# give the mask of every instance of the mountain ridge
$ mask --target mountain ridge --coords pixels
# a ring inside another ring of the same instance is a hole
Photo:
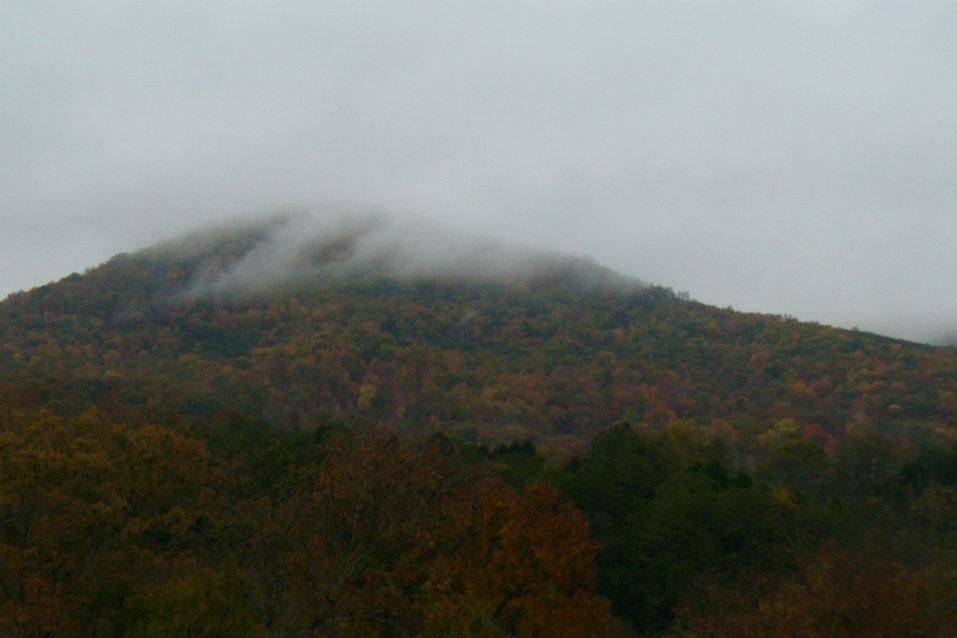
[[[367,226],[336,226],[331,241],[311,242],[308,224],[281,222],[270,235],[271,219],[260,226],[196,236],[116,257],[98,267],[0,302],[0,379],[43,379],[53,387],[76,387],[75,405],[111,405],[148,413],[161,404],[195,416],[227,409],[254,415],[282,428],[313,429],[332,422],[387,423],[402,429],[452,432],[483,441],[531,440],[553,450],[576,449],[604,427],[621,420],[663,424],[683,419],[709,424],[729,420],[760,428],[784,419],[838,436],[853,423],[867,420],[896,430],[916,424],[951,430],[957,423],[957,355],[951,350],[768,315],[721,309],[679,297],[669,290],[622,277],[585,259],[488,249],[489,243],[463,244],[472,251],[446,246],[417,261],[410,250],[448,234],[434,233],[406,239],[410,227],[396,225],[374,232]],[[440,265],[464,253],[468,268],[442,272]],[[500,266],[484,279],[478,266],[491,261]]]

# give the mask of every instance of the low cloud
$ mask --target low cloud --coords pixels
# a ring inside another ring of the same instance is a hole
[[[56,278],[199,225],[246,212],[312,202],[347,202],[430,215],[453,228],[579,255],[650,282],[686,290],[702,301],[932,342],[957,329],[957,73],[957,4],[948,2],[610,3],[565,2],[389,3],[213,0],[169,3],[110,0],[59,2],[0,1],[0,37],[6,45],[0,58],[0,295]],[[482,261],[484,254],[448,254],[442,242],[415,244],[383,234],[374,239],[424,251],[421,260],[404,258],[393,264],[398,272]],[[268,255],[240,276],[238,282],[273,268]]]
[[[194,260],[196,274],[186,293],[191,296],[227,293],[266,292],[279,287],[317,281],[347,281],[374,276],[402,280],[440,279],[521,282],[558,278],[577,287],[597,286],[631,288],[643,285],[638,279],[622,276],[587,259],[537,249],[460,232],[427,218],[358,210],[328,210],[285,213],[262,220],[223,224],[161,245],[147,252]]]

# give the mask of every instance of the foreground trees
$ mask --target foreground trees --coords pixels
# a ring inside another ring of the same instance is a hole
[[[644,631],[662,631],[672,622],[674,606],[705,582],[727,581],[748,568],[773,569],[783,550],[790,525],[790,511],[776,500],[767,486],[755,485],[747,473],[730,471],[722,461],[720,450],[684,427],[658,432],[640,431],[623,424],[600,434],[587,454],[563,470],[557,479],[592,520],[594,532],[603,545],[599,558],[602,591],[614,602],[616,611]]]
[[[323,444],[308,443],[281,471],[243,476],[229,473],[250,468],[238,458],[213,453],[203,441],[163,427],[116,425],[92,413],[69,421],[43,412],[4,414],[0,451],[0,634],[28,636],[130,635],[137,636],[331,635],[340,636],[401,635],[608,635],[613,625],[608,603],[594,594],[596,543],[590,538],[586,518],[549,486],[537,482],[518,492],[490,473],[476,454],[444,443],[402,440],[388,433],[337,437]]]
[[[758,576],[747,586],[723,592],[713,592],[708,605],[688,606],[681,612],[682,633],[690,637],[751,638],[799,636],[814,638],[826,638],[832,636],[870,636],[878,638],[908,636],[951,636],[957,617],[957,612],[933,578],[885,556],[876,548],[857,548],[850,550],[831,546],[823,549],[801,564],[797,573],[775,582]]]
[[[5,634],[32,636],[84,634],[92,627],[116,622],[115,612],[134,591],[190,571],[215,527],[217,487],[221,478],[202,442],[156,426],[132,428],[106,422],[91,413],[69,422],[44,412],[30,415],[4,415],[0,441],[0,627]]]
[[[731,636],[939,636],[957,624],[957,450],[929,433],[908,441],[865,426],[823,445],[814,434],[781,422],[752,433],[731,424],[618,425],[599,435],[586,453],[566,464],[550,465],[528,442],[488,449],[442,437],[401,436],[388,429],[331,424],[312,433],[287,433],[234,413],[168,427],[133,420],[123,424],[92,410],[74,418],[0,401],[0,636],[583,636],[656,635]]]
[[[338,442],[329,446],[328,455],[308,490],[287,501],[266,535],[280,536],[287,545],[282,566],[287,608],[273,616],[320,634],[365,636],[383,634],[507,636],[512,635],[604,635],[611,622],[608,605],[594,594],[596,544],[589,537],[587,521],[551,487],[537,483],[518,493],[479,465],[436,443],[419,445],[380,433],[353,443]]]
[[[930,431],[921,433],[922,440],[897,439],[876,428],[856,427],[843,439],[820,444],[814,434],[781,422],[752,434],[729,425],[686,422],[663,428],[619,425],[599,435],[586,453],[560,469],[533,462],[534,451],[521,446],[501,447],[489,455],[517,485],[546,476],[572,498],[590,520],[592,533],[601,545],[597,560],[599,591],[639,635],[756,636],[949,636],[957,622],[957,473],[957,449]]]

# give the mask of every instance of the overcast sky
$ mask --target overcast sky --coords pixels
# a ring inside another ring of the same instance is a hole
[[[373,205],[429,215],[461,228],[593,258],[623,272],[682,290],[703,301],[925,340],[957,328],[957,2],[811,2],[433,3],[228,1],[174,2],[2,0],[0,9],[0,294],[36,285],[211,220],[298,204],[338,202]]]

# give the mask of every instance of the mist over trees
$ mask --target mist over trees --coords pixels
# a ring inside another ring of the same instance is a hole
[[[188,296],[214,296],[218,294],[268,294],[271,290],[318,282],[347,283],[377,278],[403,282],[436,281],[519,283],[546,278],[560,278],[583,287],[604,287],[639,288],[642,284],[637,279],[624,277],[585,258],[577,258],[459,232],[426,218],[364,210],[333,209],[321,211],[295,211],[256,221],[237,221],[167,242],[145,252],[144,257],[169,260],[189,267],[192,279],[182,292]]]

